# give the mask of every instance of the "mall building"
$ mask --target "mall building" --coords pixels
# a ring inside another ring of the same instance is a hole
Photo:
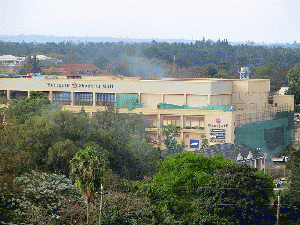
[[[54,103],[63,105],[64,109],[76,112],[80,111],[83,106],[85,111],[91,115],[98,110],[105,110],[106,106],[116,106],[121,113],[142,113],[143,117],[149,121],[148,131],[151,139],[157,144],[162,146],[162,138],[161,129],[163,125],[172,124],[181,128],[178,139],[186,144],[188,150],[192,151],[200,148],[202,140],[206,138],[210,144],[234,143],[246,145],[253,149],[258,149],[266,152],[285,149],[294,139],[293,109],[294,105],[294,96],[282,95],[274,95],[271,102],[269,96],[271,82],[267,79],[168,79],[145,80],[137,77],[107,77],[83,76],[79,79],[67,79],[67,77],[45,76],[28,78],[0,78],[0,96],[12,100],[27,97],[31,91],[42,92]]]

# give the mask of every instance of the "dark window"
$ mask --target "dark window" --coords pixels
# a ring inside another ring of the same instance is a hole
[[[93,93],[87,92],[75,92],[74,95],[74,105],[88,106],[92,106],[93,104]]]
[[[71,92],[53,92],[53,103],[56,104],[67,105],[71,105]]]
[[[115,102],[115,94],[113,93],[96,93],[96,106],[113,106]]]

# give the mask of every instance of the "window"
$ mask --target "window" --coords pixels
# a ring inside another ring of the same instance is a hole
[[[96,93],[96,106],[113,106],[115,102],[115,94],[113,93]]]
[[[167,126],[168,125],[170,124],[176,127],[180,127],[180,116],[163,116],[163,125]]]
[[[185,128],[188,129],[203,129],[204,127],[204,118],[202,117],[186,117]]]
[[[157,115],[143,115],[143,119],[147,120],[150,128],[154,128],[157,127],[157,123],[158,123],[157,119]]]
[[[67,105],[71,105],[71,92],[53,92],[53,103],[56,104]]]
[[[75,92],[74,95],[74,105],[88,106],[92,106],[93,104],[93,93],[87,92]]]

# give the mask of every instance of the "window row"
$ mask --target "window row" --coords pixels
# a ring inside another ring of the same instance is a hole
[[[87,92],[75,92],[73,97],[74,101],[74,105],[85,106],[93,106],[93,93]],[[96,107],[97,106],[113,106],[115,102],[115,94],[113,93],[96,93],[95,100]],[[69,92],[53,92],[53,97],[52,102],[56,104],[69,105],[71,105],[71,93]]]

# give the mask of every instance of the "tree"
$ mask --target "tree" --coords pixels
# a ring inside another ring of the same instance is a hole
[[[149,143],[144,139],[141,140],[138,136],[134,135],[135,136],[131,136],[128,147],[128,149],[131,155],[135,162],[137,171],[135,175],[141,179],[142,179],[146,176],[153,176],[158,170],[157,162],[161,157],[160,150],[151,143]]]
[[[79,204],[83,203],[83,199],[73,185],[70,179],[63,175],[43,173],[32,171],[30,173],[26,173],[14,179],[15,188],[20,190],[20,194],[15,194],[11,200],[16,207],[13,213],[13,222],[20,224],[21,223],[46,224],[54,224],[59,223],[60,213],[59,215],[59,210],[67,204]]]
[[[42,71],[40,67],[39,66],[39,61],[36,57],[36,55],[32,55],[34,56],[28,56],[25,61],[20,70],[19,69],[19,74],[22,75],[29,73],[41,73]]]
[[[180,143],[180,145],[176,139],[176,138],[180,129],[180,128],[177,127],[171,124],[162,127],[162,133],[165,137],[165,139],[163,141],[165,145],[166,149],[166,155],[171,155],[183,151],[185,147],[184,143]]]
[[[300,80],[300,65],[298,62],[293,68],[289,70],[287,76],[289,83],[298,83]]]
[[[96,191],[100,189],[100,187],[103,182],[103,178],[106,168],[107,163],[103,148],[99,151],[93,148],[89,147],[84,150],[77,152],[73,159],[71,161],[70,165],[71,169],[70,176],[74,181],[74,184],[80,191],[83,194],[87,208],[87,225],[89,222],[89,206],[95,197]]]
[[[295,105],[299,105],[300,103],[300,87],[299,83],[294,82],[289,85],[289,89],[286,92],[287,95],[294,95],[294,103]]]
[[[286,168],[290,170],[289,183],[290,181],[290,187],[289,189],[294,200],[299,202],[300,204],[300,176],[299,178],[300,170],[300,142],[298,141],[297,141],[293,144],[291,153],[289,157],[289,161]]]
[[[159,171],[154,176],[152,182],[141,186],[141,190],[145,192],[156,207],[156,216],[158,221],[161,222],[167,219],[174,220],[172,219],[180,220],[191,215],[199,209],[199,205],[196,204],[203,194],[201,187],[206,186],[213,177],[214,173],[222,168],[226,163],[230,163],[230,161],[219,156],[208,158],[200,154],[196,154],[189,152],[183,152],[168,157],[163,161],[158,162]]]
[[[202,150],[208,147],[209,146],[208,139],[207,140],[206,135],[202,141],[200,148]]]
[[[222,218],[227,218],[236,224],[274,224],[274,213],[272,218],[271,202],[274,196],[273,188],[275,187],[272,179],[269,175],[256,170],[244,164],[236,163],[232,163],[230,164],[226,164],[221,170],[217,171],[205,189],[203,198],[204,200],[204,207],[208,214],[213,215],[217,215]]]
[[[11,102],[10,102],[9,106],[5,110],[5,117],[11,117],[17,119],[21,124],[25,123],[26,120],[32,116],[37,115],[41,115],[42,111],[43,108],[51,103],[49,99],[42,93],[30,92],[30,94],[29,98],[21,99]]]

